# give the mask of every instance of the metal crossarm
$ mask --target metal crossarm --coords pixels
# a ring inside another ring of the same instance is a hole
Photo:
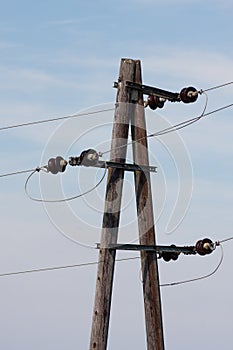
[[[150,95],[154,95],[168,100],[174,102],[178,102],[182,101],[180,99],[179,93],[176,93],[164,90],[154,87],[148,86],[143,84],[139,84],[134,82],[126,81],[126,87],[129,88],[137,90],[142,91],[143,94]],[[116,88],[118,87],[118,83],[116,82],[115,81],[113,86]]]
[[[155,166],[147,166],[134,164],[126,163],[121,163],[109,161],[101,161],[93,162],[93,164],[88,164],[88,165],[80,163],[79,165],[79,162],[77,160],[78,157],[70,157],[69,164],[72,166],[86,166],[90,167],[109,168],[113,168],[122,169],[126,171],[135,171],[152,172],[156,173],[157,171],[157,167]]]
[[[155,245],[157,246],[150,245],[130,244],[109,244],[106,248],[110,249],[119,250],[124,250],[141,251],[145,251],[149,252],[150,251],[160,253],[166,252],[171,253],[181,253],[189,255],[194,255],[196,254],[195,247],[193,246],[179,246],[171,245],[173,246]],[[98,242],[97,246],[97,250],[101,248],[101,246]]]

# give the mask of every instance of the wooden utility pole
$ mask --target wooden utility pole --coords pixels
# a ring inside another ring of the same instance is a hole
[[[104,214],[100,247],[93,318],[90,345],[90,350],[106,350],[110,315],[112,292],[116,250],[107,248],[113,244],[117,243],[120,215],[124,173],[124,169],[109,168],[108,175]],[[117,94],[113,129],[112,133],[111,160],[112,161],[124,164],[126,156],[129,126],[130,120],[132,124],[132,135],[133,141],[141,140],[133,144],[134,162],[140,165],[148,165],[148,157],[145,121],[144,115],[142,93],[126,88],[126,81],[141,83],[141,72],[140,61],[128,59],[122,59],[120,69]],[[144,297],[147,337],[147,346],[148,350],[164,350],[159,284],[156,253],[152,252],[141,252],[142,265]],[[140,243],[143,244],[155,244],[152,201],[149,174],[145,175],[142,171],[135,171],[135,183]]]
[[[112,244],[117,243],[118,229],[119,225],[121,204],[124,173],[123,169],[109,168],[108,175],[104,213],[101,240],[101,247],[99,253],[99,260],[97,276],[95,301],[90,346],[90,350],[105,350],[107,347],[107,341],[109,324],[112,290],[116,251],[105,248]],[[112,161],[125,163],[127,147],[130,113],[129,109],[131,101],[131,97],[124,85],[125,80],[134,81],[135,62],[131,60],[122,60],[121,62],[115,112],[112,134],[111,154],[110,157]]]
[[[156,252],[141,251],[141,262],[144,300],[145,316],[147,336],[147,350],[164,350],[161,304],[158,269],[157,262],[157,257]],[[137,210],[139,233],[139,240],[141,245],[156,245],[155,237],[154,220],[150,179],[150,172],[136,171],[134,172],[135,182],[135,190],[137,205]],[[135,104],[135,110],[131,117],[131,129],[133,144],[133,151],[134,163],[140,165],[149,165],[147,142],[147,137],[144,107],[143,94],[139,90],[137,104]],[[141,84],[142,84],[140,61],[136,61],[136,67],[135,82]]]

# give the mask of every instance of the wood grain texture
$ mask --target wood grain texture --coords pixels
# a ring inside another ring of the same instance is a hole
[[[90,345],[90,350],[105,350],[107,347],[107,343],[109,323],[111,303],[116,250],[105,249],[110,244],[117,243],[118,229],[119,225],[124,173],[125,170],[110,168],[108,174],[104,213],[103,218],[103,224],[101,238],[101,248],[99,252],[99,260],[97,276],[96,289],[92,327]],[[135,61],[127,59],[122,59],[120,69],[115,111],[113,128],[112,133],[112,139],[110,160],[112,161],[125,163],[127,147],[129,126],[131,95],[125,87],[124,82],[128,80],[133,82],[135,74]]]
[[[100,246],[95,299],[90,346],[90,350],[106,350],[108,334],[112,293],[115,259],[116,250],[105,248],[112,244],[117,244],[124,174],[124,170],[109,167],[108,176]],[[141,70],[140,61],[126,59],[122,59],[120,69],[113,128],[112,133],[112,140],[110,161],[125,163],[127,147],[129,127],[131,121],[131,129],[133,144],[133,152],[135,164],[142,165],[149,165],[146,133],[146,127],[142,93],[125,88],[125,81],[135,82],[141,84]],[[161,304],[157,260],[157,256],[155,252],[142,251],[141,254],[141,259],[143,286],[147,339],[147,350],[164,350],[162,319]],[[150,177],[149,172],[135,171],[135,190],[137,209],[140,244],[147,245],[155,245],[155,235]]]
[[[141,251],[141,263],[143,287],[145,316],[147,336],[147,350],[164,350],[164,345],[162,319],[161,303],[158,268],[157,261],[157,255],[155,252]],[[137,171],[135,174],[135,186],[137,209],[139,236],[139,242],[143,245],[156,245],[153,209],[150,176],[149,172],[146,173]],[[131,130],[133,142],[133,155],[135,164],[142,165],[149,165],[147,142],[147,136],[145,116],[143,102],[143,97],[142,93],[139,93],[138,102],[135,106],[135,110],[131,117]],[[136,61],[136,67],[135,82],[141,84],[142,84],[140,61]]]

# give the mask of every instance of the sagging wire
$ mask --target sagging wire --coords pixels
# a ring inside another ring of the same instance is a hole
[[[138,140],[128,142],[126,145],[123,145],[116,148],[117,149],[123,148],[133,144],[139,142],[144,139],[161,136],[165,134],[177,131],[190,125],[193,124],[203,118],[213,114],[229,108],[233,107],[233,103],[226,105],[218,108],[209,112],[205,112],[198,116],[184,121],[167,128],[161,130],[157,132],[149,134],[147,136],[137,139]],[[112,150],[108,150],[103,152],[99,153],[102,155],[109,153]]]
[[[203,114],[197,117],[190,119],[166,129],[162,130],[159,132],[154,134],[148,135],[148,137],[159,136],[167,133],[170,132],[179,130],[194,123],[198,121],[202,118],[218,112],[228,108],[233,107],[233,103],[226,105],[214,110]]]
[[[130,145],[132,145],[142,140],[150,138],[155,137],[161,136],[165,134],[179,130],[198,121],[205,116],[206,116],[205,112],[207,108],[208,102],[208,95],[202,90],[201,90],[197,93],[202,94],[204,94],[206,99],[205,100],[204,108],[203,109],[202,113],[198,116],[187,120],[177,124],[161,130],[157,132],[148,134],[147,136],[143,137],[133,141],[128,142],[126,145],[123,145],[116,148],[117,149],[124,148]],[[100,153],[103,155],[111,152],[111,150],[108,150]]]
[[[98,182],[92,187],[85,191],[79,194],[65,198],[53,199],[48,199],[38,198],[31,195],[28,190],[28,184],[33,175],[37,172],[41,170],[46,171],[44,172],[48,173],[48,166],[44,166],[40,168],[33,170],[26,180],[24,187],[25,192],[26,194],[29,198],[30,199],[37,202],[48,203],[61,203],[70,201],[84,196],[90,193],[100,186],[100,185],[103,181],[106,175],[107,171],[107,164],[105,160],[104,163],[104,172],[102,176]]]
[[[200,94],[204,94],[206,99],[205,100],[204,108],[203,109],[202,113],[198,116],[187,120],[183,122],[179,123],[175,125],[164,129],[158,132],[151,134],[150,133],[147,137],[161,136],[168,133],[175,131],[177,131],[194,123],[198,121],[206,115],[205,113],[207,108],[208,102],[208,96],[204,91],[200,90],[199,92]]]

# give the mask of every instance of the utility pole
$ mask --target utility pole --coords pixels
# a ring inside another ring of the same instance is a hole
[[[104,213],[101,240],[101,245],[99,253],[99,260],[97,276],[95,301],[90,346],[90,350],[105,350],[107,347],[107,342],[111,302],[116,250],[105,248],[112,244],[117,243],[118,231],[120,216],[124,171],[123,169],[109,168],[108,175]],[[116,162],[125,163],[127,147],[130,113],[129,109],[131,101],[131,97],[124,85],[125,80],[134,81],[135,63],[131,60],[122,60],[121,63],[119,77],[119,84],[117,93],[116,104],[112,134],[111,154],[110,156],[111,160]]]
[[[124,169],[113,168],[109,167],[107,185],[99,257],[92,327],[90,345],[90,350],[106,350],[110,315],[113,281],[115,262],[116,250],[108,247],[117,243],[120,215],[124,173]],[[141,84],[141,70],[140,61],[128,59],[122,59],[121,61],[117,92],[116,104],[112,134],[111,155],[111,161],[124,164],[126,156],[128,138],[129,124],[131,122],[131,128],[133,145],[134,163],[141,165],[149,165],[147,146],[145,121],[142,92],[132,89],[127,88],[126,81]],[[141,256],[142,272],[146,323],[147,339],[147,350],[164,350],[162,323],[160,294],[157,261],[157,256],[155,252],[142,251]],[[149,174],[145,174],[142,170],[135,171],[135,192],[137,203],[137,208],[140,244],[155,245],[155,238],[153,214],[152,200]]]
[[[110,161],[100,161],[101,154],[91,148],[82,152],[80,156],[70,157],[68,162],[60,156],[50,159],[47,166],[41,167],[54,174],[64,171],[68,163],[72,166],[90,166],[108,169],[108,175],[102,229],[101,242],[96,245],[99,250],[99,257],[93,318],[90,345],[90,350],[107,350],[107,344],[115,262],[116,250],[125,250],[140,251],[146,328],[147,338],[147,350],[164,350],[164,343],[159,277],[157,259],[162,258],[167,262],[171,260],[177,260],[181,252],[188,256],[198,254],[202,256],[210,254],[220,245],[220,241],[214,242],[208,238],[201,239],[193,246],[178,247],[173,244],[169,246],[156,246],[151,187],[150,172],[156,172],[156,166],[149,165],[146,125],[144,107],[148,105],[152,109],[163,108],[165,101],[175,102],[194,103],[202,92],[191,86],[184,88],[178,93],[168,91],[142,84],[141,69],[141,64],[139,60],[121,59],[119,78],[114,85],[117,89],[117,94],[112,135]],[[124,175],[124,171],[134,171],[135,191],[140,244],[117,244],[119,226]],[[125,162],[128,143],[132,144],[134,164]],[[167,132],[190,124],[190,120],[163,131]],[[131,122],[131,129],[132,141],[128,142],[129,125]],[[146,103],[144,105],[143,94],[149,95]],[[199,118],[193,118],[196,122]]]
[[[141,260],[142,276],[144,299],[145,316],[147,336],[147,350],[164,350],[161,304],[158,269],[157,262],[157,252],[141,251]],[[151,189],[150,178],[150,172],[136,171],[134,172],[135,182],[135,190],[137,206],[137,211],[139,234],[139,241],[141,245],[156,245],[154,224],[154,220]],[[138,93],[138,100],[135,106],[135,110],[131,117],[131,129],[133,144],[133,153],[134,163],[147,166],[149,162],[147,143],[147,137],[144,107],[143,95],[140,90]],[[141,84],[142,84],[140,61],[136,61],[136,67],[135,82]]]
[[[220,245],[220,241],[214,242],[208,238],[201,239],[193,246],[178,247],[173,244],[169,246],[156,245],[150,176],[150,172],[156,172],[156,166],[149,165],[146,124],[144,108],[147,104],[151,109],[162,108],[165,101],[191,103],[195,102],[202,90],[198,91],[192,86],[184,88],[178,94],[142,84],[140,60],[122,59],[120,67],[119,80],[113,85],[118,89],[117,94],[112,135],[110,161],[100,161],[101,154],[92,149],[85,150],[78,156],[70,157],[68,162],[60,156],[50,159],[44,168],[53,174],[64,171],[68,163],[72,166],[90,166],[108,169],[108,175],[102,229],[101,242],[96,245],[99,250],[99,257],[92,328],[89,350],[107,350],[107,345],[116,251],[117,250],[125,250],[140,251],[146,328],[147,338],[147,350],[164,350],[164,343],[159,277],[157,259],[162,258],[167,262],[171,260],[177,260],[180,254],[205,256],[210,254]],[[124,174],[125,170],[134,172],[136,202],[140,244],[117,244],[121,208]],[[134,163],[126,163],[127,144],[132,144]],[[129,124],[131,124],[132,141],[128,142]],[[143,94],[149,95],[146,103],[144,105]]]

